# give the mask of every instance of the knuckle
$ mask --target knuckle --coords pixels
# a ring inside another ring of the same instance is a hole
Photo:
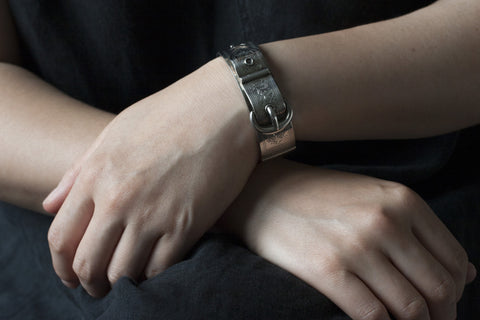
[[[90,166],[84,165],[81,170],[79,176],[78,180],[84,185],[89,187],[89,188],[95,184],[96,180],[98,177],[98,172]]]
[[[333,259],[329,261],[330,269],[334,267],[347,264],[348,266],[355,265],[359,260],[363,261],[369,254],[376,249],[376,245],[374,241],[368,237],[372,235],[363,236],[357,235],[355,236],[351,236],[348,243],[344,244],[344,255]]]
[[[381,202],[371,205],[367,210],[368,214],[364,220],[364,224],[365,230],[369,232],[369,235],[377,240],[380,236],[383,240],[385,236],[394,237],[403,230],[408,221],[403,214],[401,215],[398,213],[407,213],[412,211],[405,209],[418,207],[420,199],[416,193],[409,188],[401,184],[394,182],[387,182],[382,185],[381,184],[382,192],[388,201]]]
[[[418,195],[411,189],[403,184],[392,182],[389,188],[389,190],[394,199],[395,199],[400,202],[406,204],[410,204],[415,202],[418,201]]]
[[[455,261],[457,265],[457,267],[455,271],[457,276],[463,276],[466,271],[468,267],[468,256],[466,252],[462,246],[455,251],[453,256]]]
[[[151,217],[158,216],[157,208],[145,207],[144,209],[136,214],[134,220],[130,222],[131,226],[139,232],[143,232],[147,237],[153,238],[157,238],[159,235],[159,231],[161,232],[168,229],[165,223],[163,224],[153,223],[154,219]]]
[[[423,298],[419,297],[417,297],[401,309],[400,314],[400,318],[398,319],[407,320],[420,319],[424,319],[427,317],[428,313],[428,306],[426,302]]]
[[[124,202],[122,198],[122,194],[115,188],[110,188],[108,193],[102,196],[101,201],[97,201],[96,203],[99,203],[99,207],[101,207],[101,213],[108,217],[116,215],[124,206]]]
[[[175,225],[175,229],[176,231],[186,235],[190,234],[195,224],[194,218],[195,218],[194,210],[190,208],[184,210],[177,216]]]
[[[424,208],[425,204],[421,197],[414,191],[408,187],[402,184],[398,183],[392,182],[388,188],[387,187],[387,192],[391,200],[390,202],[396,207],[402,209],[402,208],[408,210],[414,208]]]
[[[126,275],[125,273],[120,271],[121,270],[112,270],[108,272],[107,276],[109,281],[111,285],[115,284],[119,279]]]
[[[57,254],[62,255],[68,252],[69,248],[65,237],[61,229],[57,228],[54,224],[49,229],[47,237],[50,248],[50,250]]]
[[[121,209],[126,207],[133,197],[133,192],[134,188],[127,187],[127,184],[117,183],[112,181],[110,186],[108,186],[108,192],[107,192],[101,196],[102,208],[106,215],[114,215],[118,213]]]
[[[115,283],[123,277],[128,277],[134,279],[136,278],[135,272],[132,272],[132,270],[128,271],[128,267],[125,265],[120,264],[116,263],[113,263],[109,265],[107,272],[107,278],[111,285],[115,284]]]
[[[371,208],[369,217],[366,220],[367,227],[370,232],[374,235],[379,235],[383,236],[392,234],[396,229],[396,222],[394,217],[388,211],[385,207],[380,205],[376,207]]]
[[[333,278],[338,282],[343,281],[347,278],[348,274],[345,268],[347,264],[343,259],[338,256],[332,256],[325,259],[321,257],[319,263],[315,263],[310,266],[314,269],[309,271],[314,274],[320,272],[324,277]],[[302,264],[305,266],[311,264]]]
[[[97,273],[93,267],[85,260],[81,258],[75,258],[74,262],[72,267],[75,273],[81,281],[83,283],[87,284],[91,284],[95,282],[99,277]]]
[[[357,315],[353,318],[356,320],[381,320],[388,319],[388,314],[384,306],[379,303],[371,303],[359,309]]]
[[[455,303],[456,301],[456,286],[454,282],[451,278],[445,278],[440,284],[436,286],[432,292],[431,297],[431,299],[434,303],[439,304],[448,304]]]

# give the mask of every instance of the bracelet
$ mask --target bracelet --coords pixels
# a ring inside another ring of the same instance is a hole
[[[295,149],[295,137],[292,123],[293,111],[284,99],[267,65],[263,55],[258,47],[251,42],[247,42],[236,46],[231,45],[229,49],[219,53],[226,61],[230,68],[243,94],[250,112],[250,120],[256,131],[261,153],[261,161],[268,160],[284,154]]]

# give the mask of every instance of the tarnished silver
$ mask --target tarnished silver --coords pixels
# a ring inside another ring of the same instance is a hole
[[[261,160],[264,161],[279,156],[295,149],[295,137],[292,122],[293,112],[284,99],[267,65],[264,57],[259,48],[251,42],[247,42],[236,46],[232,46],[227,50],[220,52],[220,54],[227,62],[244,96],[250,111],[250,119],[257,132],[261,153]]]

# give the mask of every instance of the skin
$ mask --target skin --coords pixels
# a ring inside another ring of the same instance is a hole
[[[55,271],[68,286],[75,286],[80,282],[91,295],[103,296],[120,275],[152,277],[180,259],[202,233],[211,227],[235,199],[234,206],[250,199],[237,194],[255,187],[245,183],[250,175],[254,179],[262,171],[254,170],[258,155],[253,128],[249,125],[245,103],[224,62],[218,58],[173,85],[135,104],[116,117],[69,98],[12,63],[18,63],[14,49],[16,42],[7,19],[1,19],[0,76],[0,109],[9,116],[0,119],[2,153],[0,159],[1,199],[39,210],[41,198],[63,177],[59,185],[44,203],[45,210],[57,214],[48,235]],[[459,129],[479,123],[478,90],[480,67],[477,56],[479,50],[479,1],[444,1],[400,18],[334,33],[262,45],[282,92],[295,108],[294,123],[298,140],[372,139],[424,137]],[[399,267],[402,289],[389,291],[374,283],[366,291],[365,300],[353,295],[341,301],[337,297],[348,291],[335,285],[316,285],[313,275],[326,271],[328,267],[303,271],[309,264],[289,262],[287,253],[295,248],[305,249],[305,238],[293,237],[281,248],[275,247],[275,232],[257,247],[260,254],[296,274],[328,296],[356,319],[385,318],[386,308],[401,319],[455,319],[455,304],[466,282],[474,277],[474,270],[451,235],[441,257],[423,241],[422,267],[442,270],[425,279],[419,293],[412,292],[418,278],[410,276],[417,265]],[[384,238],[393,257],[398,246],[412,241],[412,231],[419,222],[411,222],[409,211],[424,217],[418,238],[427,239],[444,229],[418,198],[405,207],[403,197],[416,198],[402,188],[372,188],[372,194],[361,193],[362,201],[352,202],[350,214],[338,220],[342,230],[354,229],[359,247],[371,253],[371,269],[382,268],[381,248],[371,245],[371,239],[360,237],[376,229],[375,223],[356,229],[354,211],[376,220],[386,208],[396,217],[389,227],[399,232],[389,237],[391,229],[379,229],[375,236]],[[368,277],[350,263],[357,254],[349,246],[356,242],[333,243],[343,259],[335,259],[337,269],[363,279]],[[264,225],[265,232],[309,219],[313,215],[337,215],[344,209],[332,205],[330,210],[316,213],[299,211],[297,220],[285,218]],[[327,171],[314,171],[318,184],[303,176],[297,183],[309,191],[319,188],[329,190],[332,185],[323,175],[330,176]],[[382,185],[379,181],[339,175],[353,194],[367,185]],[[290,196],[283,210],[289,211],[300,201]],[[264,233],[237,232],[254,248],[248,237]],[[264,189],[282,189],[282,183],[274,180]],[[226,184],[230,189],[219,202],[216,196]],[[449,268],[443,261],[458,261],[459,267]],[[271,193],[266,204],[282,200]],[[392,199],[395,205],[388,205],[379,199]],[[437,290],[442,283],[439,297],[428,294]],[[33,135],[17,129],[28,126]],[[333,239],[336,234],[325,232],[324,237]],[[138,135],[125,135],[137,128]],[[412,308],[404,308],[412,301],[417,301]],[[162,118],[156,110],[162,104]],[[8,11],[2,1],[2,14]],[[226,159],[232,166],[221,166]],[[367,310],[357,315],[354,310]],[[310,208],[319,206],[312,201]],[[403,192],[386,192],[393,189]]]
[[[7,1],[0,1],[0,149],[0,199],[36,211],[46,213],[42,207],[42,201],[57,184],[68,169],[84,154],[108,123],[113,119],[114,115],[87,105],[66,95],[21,67],[20,51],[17,36],[9,10]]]
[[[240,195],[219,222],[220,227],[242,238],[251,250],[294,274],[322,292],[354,319],[389,319],[387,310],[397,319],[455,319],[456,302],[461,298],[464,285],[475,278],[474,268],[468,270],[466,253],[447,229],[422,199],[413,191],[400,184],[361,175],[316,168],[285,160],[276,160],[271,163],[260,165]]]
[[[49,239],[54,267],[61,278],[75,286],[78,280],[88,292],[95,296],[105,295],[120,276],[143,277],[150,278],[181,259],[205,231],[211,228],[244,186],[258,159],[258,151],[253,130],[248,119],[248,111],[232,76],[214,69],[225,70],[223,60],[214,61],[160,92],[137,103],[123,112],[110,123],[71,177],[75,177],[73,185],[63,189],[63,182],[57,190],[70,190],[50,228]],[[226,105],[232,106],[222,112]],[[183,94],[187,88],[188,95]]]
[[[0,143],[2,150],[0,154],[0,199],[31,209],[42,212],[41,204],[46,195],[54,188],[68,169],[89,147],[114,116],[101,110],[93,108],[67,96],[27,71],[15,65],[0,62],[0,112],[2,116],[0,122]]]

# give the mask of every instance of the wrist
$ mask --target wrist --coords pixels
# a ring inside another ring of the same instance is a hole
[[[232,45],[226,50],[219,53],[225,60],[243,95],[250,112],[250,120],[256,131],[257,138],[260,148],[261,160],[264,161],[272,159],[287,153],[295,149],[295,136],[292,124],[293,111],[281,93],[268,66],[268,64],[260,48],[251,42],[248,42],[237,45]]]
[[[216,225],[215,231],[229,234],[235,236],[241,240],[251,249],[255,251],[262,235],[265,230],[272,227],[272,223],[274,218],[271,213],[276,211],[274,207],[278,201],[284,197],[283,192],[278,192],[283,180],[290,177],[296,167],[301,165],[281,158],[259,164],[255,169],[246,185],[240,194],[230,206],[219,220]]]
[[[225,141],[226,147],[235,153],[253,169],[260,159],[260,152],[256,136],[256,132],[249,119],[249,110],[245,99],[228,66],[222,58],[219,57],[212,60],[201,68],[197,70],[204,79],[204,84],[208,86],[206,90],[209,94],[208,112],[210,113],[212,122],[210,128],[212,130],[220,130]]]

